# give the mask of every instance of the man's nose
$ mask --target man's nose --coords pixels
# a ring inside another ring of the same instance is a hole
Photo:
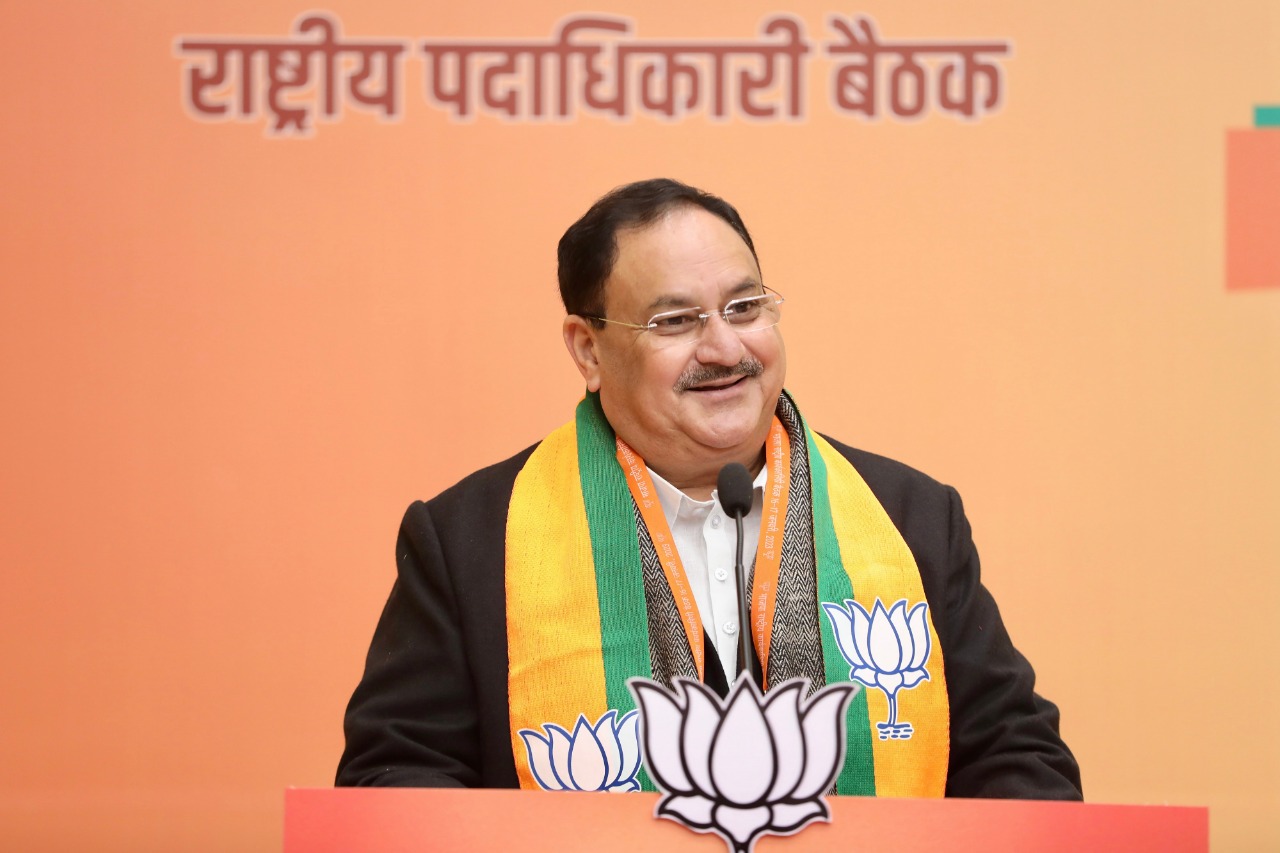
[[[734,331],[721,314],[712,314],[706,320],[699,339],[696,356],[699,362],[706,364],[720,364],[728,366],[736,365],[742,360],[745,350],[741,337]]]

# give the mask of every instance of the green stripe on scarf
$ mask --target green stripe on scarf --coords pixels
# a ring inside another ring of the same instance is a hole
[[[596,570],[596,585],[601,624],[607,705],[622,715],[636,707],[626,679],[637,676],[652,679],[642,566],[637,546],[638,532],[625,473],[617,462],[615,436],[600,407],[598,394],[590,393],[577,405],[576,416],[580,476]],[[642,767],[636,778],[644,791],[657,790]]]
[[[853,597],[852,587],[842,562],[828,499],[828,486],[826,465],[815,444],[811,430],[805,425],[805,433],[811,480],[815,554],[817,566],[818,601],[823,602],[842,602]],[[837,793],[844,795],[874,796],[876,792],[871,728],[866,696],[866,687],[862,688],[850,703],[847,713],[847,743],[844,764],[836,783]],[[849,664],[840,653],[829,620],[819,617],[827,684],[849,682]]]

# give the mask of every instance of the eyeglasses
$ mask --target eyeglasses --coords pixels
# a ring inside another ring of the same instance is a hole
[[[721,309],[708,312],[699,306],[656,314],[646,324],[634,324],[596,316],[587,318],[651,333],[654,345],[665,346],[694,342],[700,338],[711,316],[720,316],[731,329],[741,335],[761,331],[777,325],[780,320],[780,305],[786,300],[766,286],[766,293],[732,300]]]

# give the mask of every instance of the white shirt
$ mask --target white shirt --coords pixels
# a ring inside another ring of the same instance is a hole
[[[735,574],[736,528],[733,518],[725,514],[714,491],[710,501],[695,501],[650,469],[649,472],[694,596],[701,620],[714,645],[727,679],[731,684],[737,672],[738,633],[744,626],[739,625],[738,592]],[[744,519],[744,571],[749,575],[758,544],[768,466],[761,469],[753,484],[752,508]]]

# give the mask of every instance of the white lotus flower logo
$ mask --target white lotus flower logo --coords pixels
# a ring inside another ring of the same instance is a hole
[[[877,597],[872,614],[856,601],[846,600],[843,607],[830,602],[821,604],[831,624],[839,649],[851,668],[851,677],[869,686],[880,688],[888,697],[889,719],[876,725],[880,739],[909,739],[914,731],[910,722],[898,722],[898,692],[930,678],[925,666],[931,651],[931,640],[926,617],[927,603],[919,602],[908,613],[906,599],[899,600],[888,612]]]
[[[821,795],[830,789],[842,765],[845,745],[845,709],[858,688],[854,683],[825,686],[806,701],[807,680],[798,677],[772,688],[763,698],[754,682],[741,675],[725,701],[700,682],[677,678],[674,693],[651,681],[633,678],[629,682],[644,718],[643,747],[647,772],[664,793],[654,815],[678,821],[694,831],[718,833],[736,853],[750,851],[761,834],[793,834],[814,820],[829,820],[829,810]]]
[[[618,719],[617,711],[610,709],[593,725],[580,713],[572,734],[557,724],[543,724],[545,733],[530,729],[520,729],[519,733],[525,744],[530,766],[537,782],[543,789],[556,791],[565,790],[626,792],[640,790],[635,778],[640,762],[638,727],[638,712],[633,709]]]

